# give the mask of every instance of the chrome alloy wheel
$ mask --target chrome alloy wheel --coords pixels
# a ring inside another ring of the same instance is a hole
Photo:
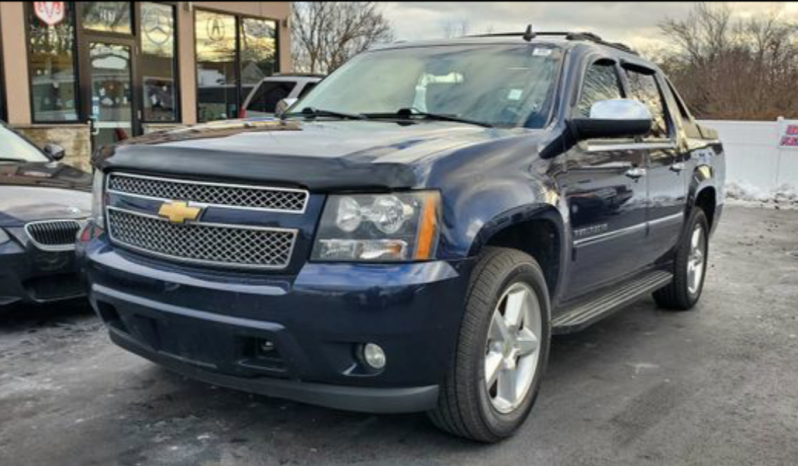
[[[484,376],[487,392],[493,406],[499,413],[506,414],[511,413],[523,403],[535,377],[540,357],[540,343],[542,336],[542,327],[540,305],[536,294],[527,283],[517,282],[508,288],[499,300],[493,314],[489,330],[486,348]]]
[[[700,223],[696,225],[691,237],[691,245],[690,252],[687,263],[687,277],[688,291],[691,295],[695,295],[698,291],[702,282],[705,270],[706,242],[704,237],[705,235],[703,226]]]

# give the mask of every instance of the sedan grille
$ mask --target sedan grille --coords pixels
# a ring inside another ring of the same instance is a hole
[[[77,235],[82,226],[78,221],[70,220],[53,220],[28,223],[25,227],[25,231],[35,246],[40,249],[46,251],[66,251],[74,249]]]
[[[121,174],[110,174],[108,182],[108,192],[165,200],[189,201],[198,204],[223,207],[264,210],[277,212],[304,213],[309,195],[307,191],[296,189],[248,186],[167,179]]]
[[[292,230],[234,225],[223,225],[207,223],[196,223],[174,224],[162,218],[108,207],[108,225],[111,239],[115,244],[148,254],[184,262],[238,268],[280,269],[288,267],[297,234],[296,230]]]

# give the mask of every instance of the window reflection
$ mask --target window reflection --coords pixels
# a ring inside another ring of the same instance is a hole
[[[174,11],[173,6],[144,2],[141,5],[141,25],[140,29],[141,43],[140,71],[142,78],[143,106],[143,121],[176,121],[177,117],[176,109],[175,64],[175,44]]]
[[[236,71],[236,18],[233,16],[201,11],[196,11],[195,23],[199,117],[200,121],[206,121],[233,118],[237,115],[238,109]]]
[[[242,99],[249,95],[252,89],[266,77],[273,75],[276,71],[276,23],[272,21],[247,18],[242,18],[240,34],[241,46],[241,65]]]
[[[55,25],[49,26],[40,20],[31,7],[29,17],[29,38],[30,42],[29,53],[33,118],[34,122],[49,122],[74,121],[78,119],[77,110],[75,65],[74,61],[75,45],[73,2],[64,2],[65,14],[63,19]]]
[[[131,20],[131,2],[82,2],[82,26],[86,29],[97,31],[130,34],[132,33]]]

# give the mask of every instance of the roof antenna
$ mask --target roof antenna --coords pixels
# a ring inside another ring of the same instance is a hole
[[[527,28],[522,37],[525,41],[529,42],[536,37],[536,35],[533,31],[532,26],[531,24],[527,26]]]

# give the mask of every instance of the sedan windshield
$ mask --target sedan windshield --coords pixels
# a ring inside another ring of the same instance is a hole
[[[330,114],[334,112],[376,118],[380,117],[417,118],[449,117],[449,121],[471,122],[491,126],[524,126],[538,129],[547,123],[561,57],[560,49],[542,45],[489,45],[413,47],[367,52],[357,56],[320,83],[317,87],[289,111],[288,117]]]
[[[49,162],[48,158],[38,149],[21,137],[4,126],[0,125],[0,162],[9,161],[32,162]]]

